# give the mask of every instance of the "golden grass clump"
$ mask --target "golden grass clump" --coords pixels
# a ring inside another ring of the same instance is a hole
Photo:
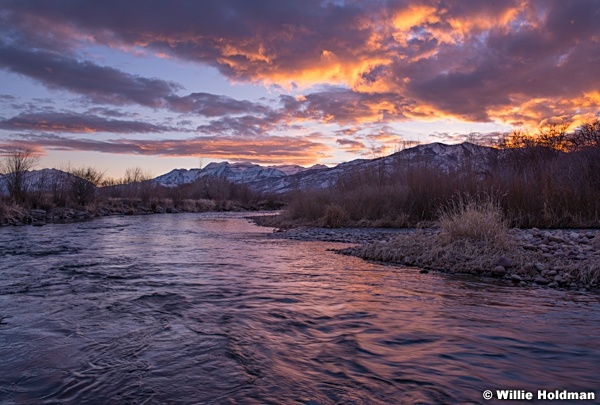
[[[465,240],[473,242],[482,242],[486,244],[491,244],[497,248],[505,247],[508,241],[508,227],[499,204],[489,197],[481,202],[467,196],[460,196],[441,208],[439,216],[438,224],[441,230],[440,237],[442,244],[446,244],[461,240]]]
[[[498,258],[511,252],[514,244],[509,237],[507,225],[503,218],[502,212],[497,203],[490,199],[478,201],[468,197],[459,197],[439,211],[438,230],[418,230],[414,233],[400,235],[388,243],[372,243],[357,249],[358,256],[372,260],[395,262],[430,269],[438,269],[453,272],[479,274],[490,270],[495,267],[495,263]],[[518,262],[522,262],[517,255],[511,255]]]

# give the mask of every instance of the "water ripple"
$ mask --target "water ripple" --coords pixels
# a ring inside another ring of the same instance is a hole
[[[214,214],[108,218],[82,223],[0,229],[0,355],[3,371],[0,375],[0,403],[45,403],[220,404],[430,404],[481,403],[484,389],[571,389],[589,391],[599,386],[600,303],[597,295],[542,289],[519,289],[457,277],[421,274],[417,270],[377,265],[327,251],[341,244],[268,239],[271,229],[254,227],[239,214]]]

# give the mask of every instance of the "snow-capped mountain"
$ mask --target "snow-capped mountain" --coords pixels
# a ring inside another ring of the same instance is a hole
[[[489,168],[489,160],[498,153],[497,149],[466,143],[455,145],[447,145],[439,143],[432,143],[413,147],[388,156],[374,159],[358,159],[343,163],[331,168],[319,164],[308,168],[294,165],[274,166],[266,167],[247,162],[235,163],[224,162],[212,163],[201,169],[177,169],[148,181],[166,187],[174,187],[192,183],[202,178],[224,178],[236,184],[245,184],[255,191],[279,194],[296,190],[321,189],[335,185],[339,179],[355,171],[384,171],[388,173],[403,167],[414,167],[418,169],[424,167],[446,171],[455,171],[466,166],[478,173],[485,173]],[[43,169],[26,173],[25,183],[29,190],[47,190],[69,180],[70,174],[54,169]],[[0,195],[8,195],[5,176],[0,175]]]
[[[214,162],[201,169],[175,169],[168,173],[151,180],[155,183],[167,187],[174,187],[183,184],[189,184],[201,178],[210,177],[224,178],[236,184],[248,183],[263,179],[271,179],[288,176],[285,172],[271,167],[265,167],[247,162],[235,163],[224,162],[216,163]]]
[[[29,171],[24,174],[23,179],[23,185],[26,190],[40,190],[45,191],[66,186],[73,176],[73,175],[57,169],[51,169],[45,168],[45,169]],[[8,175],[0,175],[0,195],[9,195],[8,186]]]
[[[214,162],[201,169],[175,169],[168,173],[151,180],[155,183],[167,187],[174,187],[183,184],[189,184],[201,178],[212,177],[224,178],[236,184],[251,184],[266,181],[268,182],[305,172],[329,169],[324,165],[314,165],[308,168],[296,165],[267,166],[265,167],[248,162],[233,163],[225,162],[216,163]]]
[[[390,173],[401,165],[421,166],[446,171],[452,171],[468,165],[474,170],[482,173],[487,170],[489,158],[498,152],[495,149],[470,143],[464,143],[456,145],[449,145],[438,143],[432,143],[413,147],[382,158],[370,159],[359,159],[342,163],[332,168],[322,165],[317,165],[307,168],[293,165],[265,167],[247,162],[239,163],[211,163],[202,169],[177,169],[150,181],[168,187],[191,183],[201,178],[212,177],[225,178],[236,184],[245,184],[255,191],[274,193],[283,193],[295,190],[304,190],[312,188],[325,188],[335,185],[339,179],[348,173],[357,170],[383,170]]]
[[[279,170],[283,172],[287,175],[293,175],[304,171],[313,170],[325,169],[329,168],[325,165],[320,164],[316,164],[308,168],[302,166],[296,165],[286,165],[268,166],[266,167]]]
[[[150,180],[151,182],[167,187],[176,187],[180,185],[193,183],[195,181],[199,178],[199,174],[203,169],[175,169],[170,172]]]
[[[219,163],[210,163],[200,172],[200,177],[223,177],[234,183],[247,183],[262,179],[284,177],[286,173],[278,169],[267,167],[263,167],[259,165],[248,162],[234,163],[223,162]]]
[[[458,170],[467,166],[478,172],[485,172],[488,168],[490,159],[498,153],[497,149],[466,142],[461,144],[451,145],[436,143],[420,145],[404,150],[383,158],[373,160],[371,164],[376,163],[381,160],[388,165],[402,164],[423,165],[432,168],[442,170],[446,172]]]

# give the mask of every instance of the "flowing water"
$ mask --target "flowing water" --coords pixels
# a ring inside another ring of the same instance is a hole
[[[560,390],[593,391],[600,397],[600,300],[597,294],[510,287],[370,263],[326,250],[347,246],[335,243],[305,242],[270,238],[271,229],[254,226],[240,215],[211,213],[102,218],[90,222],[0,229],[0,404],[100,403],[297,404],[423,404],[483,403],[482,392],[487,389]]]

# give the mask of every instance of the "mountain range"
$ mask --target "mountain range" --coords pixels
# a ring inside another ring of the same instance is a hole
[[[284,193],[297,189],[302,190],[314,188],[320,189],[332,186],[343,176],[353,171],[364,171],[383,170],[390,172],[399,165],[419,165],[446,171],[456,170],[465,165],[469,165],[478,172],[485,172],[488,167],[489,158],[497,153],[496,149],[466,142],[458,145],[448,145],[440,143],[425,144],[406,149],[385,157],[370,159],[359,159],[342,163],[332,168],[322,165],[317,165],[307,168],[299,166],[273,166],[265,167],[248,162],[238,163],[223,162],[219,163],[211,163],[201,169],[176,169],[166,174],[157,177],[151,181],[166,187],[173,187],[194,182],[198,179],[209,177],[218,177],[225,178],[236,184],[245,184],[252,189],[259,192]]]
[[[372,159],[359,159],[339,164],[334,167],[317,165],[307,168],[295,165],[275,166],[263,166],[249,162],[231,163],[227,162],[211,163],[203,168],[189,169],[176,169],[150,180],[152,183],[166,187],[174,187],[192,183],[203,178],[224,178],[236,184],[244,184],[254,191],[280,194],[294,190],[303,190],[313,188],[326,188],[335,184],[343,176],[354,171],[365,171],[382,170],[390,172],[400,165],[419,165],[448,172],[469,164],[472,169],[482,173],[488,170],[489,159],[499,150],[466,142],[461,144],[449,145],[438,143],[420,145],[400,151],[389,156]],[[42,169],[27,173],[26,181],[30,188],[38,188],[43,184],[50,184],[49,179],[57,177],[65,180],[65,173],[55,169]],[[0,174],[0,194],[7,194],[6,181]]]

